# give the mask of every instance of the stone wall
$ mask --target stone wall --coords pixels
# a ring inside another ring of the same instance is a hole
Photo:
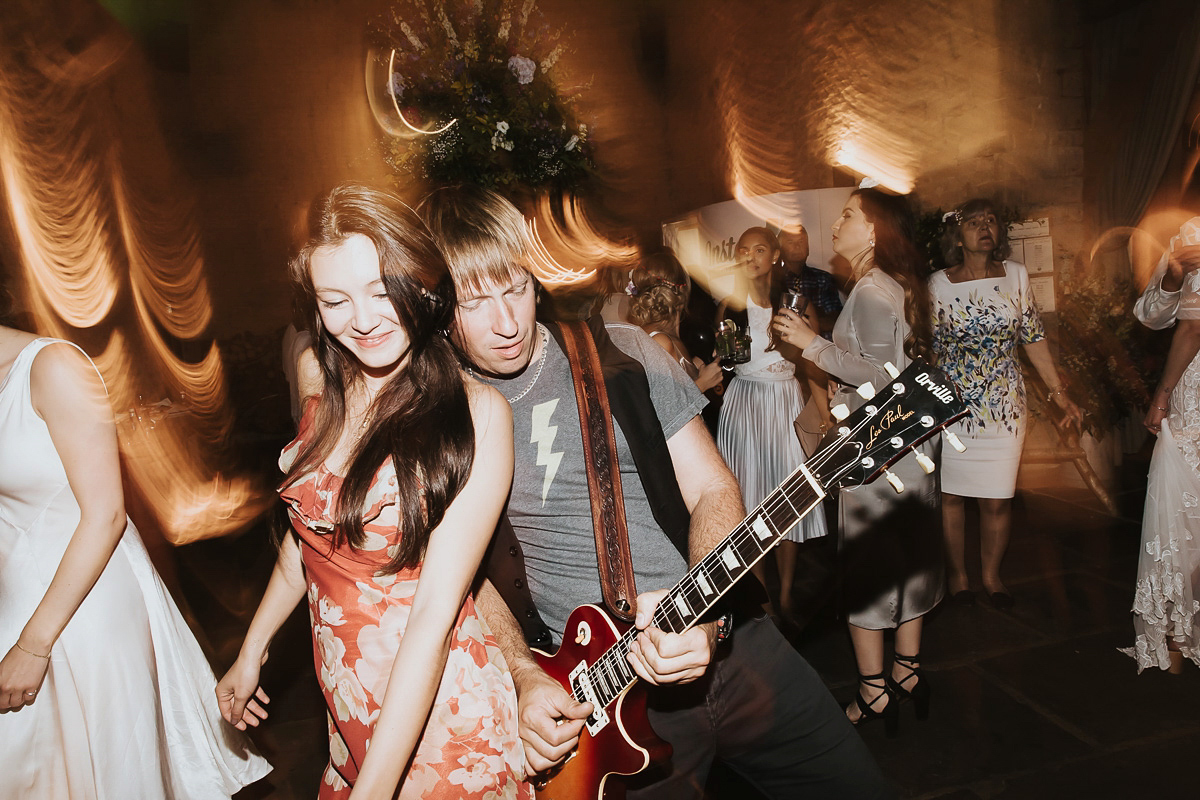
[[[1075,0],[919,0],[787,2],[780,0],[630,0],[582,5],[572,0],[540,0],[549,17],[576,32],[575,51],[564,60],[578,84],[587,84],[580,107],[593,124],[603,175],[589,202],[612,232],[652,240],[662,219],[743,193],[849,185],[859,174],[835,165],[837,151],[848,143],[910,179],[926,207],[949,207],[972,195],[991,195],[1034,216],[1049,216],[1059,270],[1070,264],[1092,235],[1083,195],[1085,30]],[[289,317],[284,267],[303,204],[323,188],[346,179],[388,180],[362,85],[366,17],[382,3],[360,0],[196,0],[190,24],[190,68],[179,96],[165,99],[189,125],[178,148],[199,198],[217,307],[216,334],[280,327]]]

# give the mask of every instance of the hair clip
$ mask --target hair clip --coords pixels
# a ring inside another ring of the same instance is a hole
[[[942,218],[942,222],[945,223],[953,219],[956,224],[961,224],[962,218],[960,210],[954,209],[943,214]]]

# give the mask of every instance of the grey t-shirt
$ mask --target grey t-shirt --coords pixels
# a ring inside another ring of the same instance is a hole
[[[558,645],[569,613],[578,605],[600,601],[601,594],[579,415],[569,363],[554,337],[547,334],[544,366],[534,362],[520,375],[508,380],[485,380],[511,399],[514,423],[515,473],[507,513],[522,546],[530,590],[538,609]],[[670,587],[685,575],[687,563],[655,521],[623,433],[613,421],[637,592]],[[616,346],[645,367],[654,408],[668,440],[702,410],[707,401],[677,363],[638,327],[612,322],[605,327]]]

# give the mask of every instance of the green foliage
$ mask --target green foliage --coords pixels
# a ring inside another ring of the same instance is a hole
[[[464,183],[508,189],[577,189],[595,171],[587,127],[576,119],[572,95],[560,91],[559,59],[568,47],[561,30],[551,30],[533,0],[396,0],[387,14],[374,25],[374,35],[385,52],[395,49],[395,68],[388,88],[406,120],[425,131],[456,121],[442,134],[391,138],[386,145],[388,160],[395,170],[439,183]]]
[[[1075,282],[1068,292],[1061,292],[1058,307],[1058,362],[1071,398],[1085,413],[1084,428],[1100,437],[1134,410],[1144,410],[1149,400],[1148,390],[1160,368],[1156,350],[1157,336],[1137,321],[1131,310],[1139,294],[1129,278],[1111,279],[1101,276]],[[1047,403],[1045,393],[1030,390],[1029,397],[1031,411],[1044,414]]]

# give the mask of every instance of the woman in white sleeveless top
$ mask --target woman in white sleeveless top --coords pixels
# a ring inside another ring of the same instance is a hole
[[[752,511],[804,461],[804,453],[794,432],[793,421],[804,407],[796,370],[799,353],[794,347],[783,346],[796,361],[790,360],[772,342],[769,326],[783,291],[782,269],[779,265],[780,249],[777,237],[768,228],[754,227],[744,231],[735,248],[747,289],[744,301],[747,328],[751,336],[750,361],[736,366],[736,374],[726,388],[718,429],[718,448],[739,482],[747,512]],[[796,556],[795,544],[827,534],[824,512],[819,506],[794,527],[775,552],[780,581],[779,610],[785,618],[790,616]],[[815,310],[810,306],[806,313],[811,324],[817,326]],[[753,570],[765,582],[762,561]]]
[[[153,568],[135,528],[125,515],[115,427],[101,378],[85,355],[69,342],[41,338],[0,325],[0,654],[0,789],[0,798],[40,799],[157,798],[208,800],[227,798],[271,770],[242,734],[222,722],[213,693],[216,680],[196,641]]]

